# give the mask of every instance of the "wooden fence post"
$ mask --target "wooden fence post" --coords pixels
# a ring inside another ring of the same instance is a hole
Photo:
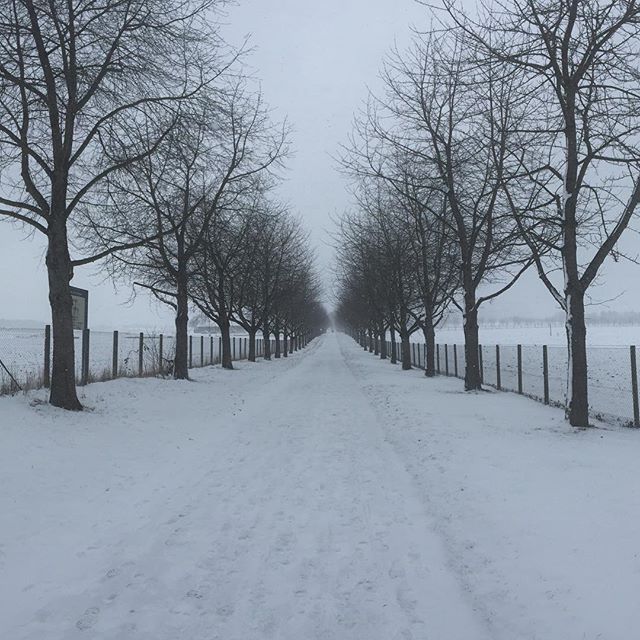
[[[164,345],[164,338],[163,334],[160,334],[159,337],[158,362],[159,366],[159,372],[162,376],[163,373]]]
[[[51,356],[51,325],[46,325],[45,330],[44,362],[43,383],[45,388],[50,388],[50,378]]]
[[[446,376],[449,376],[449,364],[448,349],[448,345],[446,342],[444,346],[445,360],[445,372]]]
[[[139,335],[139,376],[142,377],[144,372],[144,333],[141,332]]]
[[[440,346],[441,345],[437,344],[435,345],[436,349],[436,369],[438,374],[440,374]]]
[[[636,345],[630,347],[631,369],[632,391],[633,407],[634,423],[634,427],[640,427],[640,410],[638,394],[638,381],[637,372],[636,349]]]
[[[210,364],[213,364],[214,360],[214,340],[213,336],[210,336]]]
[[[522,345],[518,344],[517,347],[517,364],[518,386],[518,393],[521,394],[523,393],[523,386],[522,363]]]
[[[549,387],[548,364],[548,350],[547,345],[543,345],[543,374],[544,396],[544,402],[547,406],[549,403]]]
[[[483,350],[482,345],[479,345],[479,366],[480,380],[481,384],[484,383],[484,377],[483,356]]]
[[[113,335],[112,360],[112,378],[115,379],[118,377],[119,357],[119,332],[114,330]]]
[[[457,379],[458,375],[458,367],[457,348],[457,344],[453,345],[454,366],[454,375]]]
[[[82,335],[82,345],[81,368],[81,383],[84,387],[88,384],[89,376],[89,363],[90,341],[90,331],[88,328],[83,330]]]
[[[204,335],[201,335],[200,340],[200,363],[201,367],[204,367]]]
[[[500,349],[499,345],[496,345],[496,386],[498,390],[501,390],[501,377],[500,356]]]
[[[192,368],[193,356],[193,337],[191,334],[189,337],[189,368]]]

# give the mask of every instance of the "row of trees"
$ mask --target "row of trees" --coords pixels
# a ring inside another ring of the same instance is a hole
[[[640,42],[640,4],[632,0],[506,0],[480,6],[476,15],[465,14],[455,0],[443,0],[440,11],[432,9],[433,30],[417,34],[409,52],[394,52],[383,66],[384,93],[371,99],[357,121],[342,163],[353,180],[357,209],[343,217],[339,251],[340,315],[345,324],[381,337],[388,331],[401,334],[404,367],[410,367],[408,346],[410,333],[422,329],[427,346],[426,375],[434,374],[434,329],[449,307],[457,307],[463,314],[465,342],[465,389],[481,388],[478,354],[478,311],[483,303],[504,293],[532,266],[565,314],[568,352],[567,416],[573,426],[588,426],[588,406],[585,298],[606,257],[624,257],[618,244],[640,202],[640,78],[637,53]]]
[[[299,223],[271,196],[277,172],[287,151],[287,126],[272,123],[259,95],[242,73],[242,51],[234,51],[222,41],[216,29],[216,16],[225,0],[108,0],[98,3],[75,0],[8,0],[0,5],[0,214],[47,237],[46,263],[53,328],[53,360],[50,402],[73,411],[82,408],[76,394],[74,346],[70,285],[75,269],[102,259],[115,276],[134,280],[176,310],[176,342],[175,377],[187,377],[187,332],[189,305],[196,306],[221,326],[225,340],[225,364],[229,367],[228,330],[232,320],[248,329],[254,345],[258,326],[266,339],[274,332],[298,333],[311,330],[323,320],[311,260]]]

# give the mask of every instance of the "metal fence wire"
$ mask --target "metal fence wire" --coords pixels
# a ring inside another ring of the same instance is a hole
[[[122,377],[169,375],[172,371],[175,352],[175,339],[173,335],[127,332],[75,331],[74,353],[77,384],[83,384]],[[0,396],[46,386],[52,348],[49,327],[40,329],[0,328]],[[221,363],[222,342],[218,335],[189,335],[189,367],[194,369]],[[232,360],[247,360],[249,352],[249,338],[244,336],[233,336],[231,343]],[[264,345],[262,339],[256,339],[256,357],[264,355]],[[271,349],[275,352],[275,341],[271,341]],[[49,366],[47,367],[47,354],[49,354]]]
[[[567,349],[561,346],[533,345],[480,345],[479,354],[483,384],[500,390],[519,393],[546,404],[566,407],[567,375]],[[588,390],[591,415],[604,421],[621,423],[627,426],[640,427],[640,403],[638,392],[636,346],[588,346]],[[464,378],[465,368],[465,353],[463,344],[437,344],[435,354],[437,373],[441,375]],[[425,369],[426,347],[425,343],[412,343],[411,350],[412,366]],[[401,362],[401,344],[398,340],[396,346],[397,360]],[[366,337],[361,337],[361,346],[369,347]],[[387,341],[388,358],[391,354],[393,344]]]

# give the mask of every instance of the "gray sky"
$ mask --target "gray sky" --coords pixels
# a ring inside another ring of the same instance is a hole
[[[379,86],[378,71],[382,58],[396,41],[401,48],[410,42],[410,25],[425,26],[428,22],[426,11],[412,0],[325,0],[321,3],[301,0],[241,0],[228,13],[224,35],[232,44],[239,45],[247,34],[254,49],[249,62],[261,84],[265,98],[279,119],[286,116],[294,129],[292,158],[280,194],[302,217],[318,253],[320,267],[327,273],[332,259],[327,232],[331,229],[330,217],[349,207],[349,197],[332,157],[349,132],[354,113],[366,98],[368,86],[375,90]],[[25,233],[3,222],[0,227],[0,318],[44,320],[49,317],[45,268],[43,264],[44,243],[41,238],[23,241]],[[102,283],[95,267],[85,267],[78,270],[72,284],[91,289],[90,324],[93,328],[163,327],[171,325],[171,312],[142,294],[133,304],[127,304],[130,294],[128,287],[115,294],[112,283]],[[503,310],[507,315],[545,315],[555,310],[550,298],[532,273],[513,292],[492,305],[492,314]],[[596,292],[598,299],[607,299],[626,292],[616,303],[624,309],[640,309],[637,265],[607,265],[606,275]],[[634,233],[626,243],[632,249],[639,244]]]

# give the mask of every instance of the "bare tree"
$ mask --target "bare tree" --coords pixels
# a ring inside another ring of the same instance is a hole
[[[298,220],[292,217],[286,207],[273,210],[278,212],[273,222],[269,224],[262,236],[258,257],[259,287],[262,297],[261,303],[262,333],[264,344],[264,356],[267,361],[271,359],[270,337],[274,333],[278,318],[278,304],[282,290],[282,283],[287,271],[291,256],[295,254],[297,247],[305,241],[306,237]]]
[[[270,123],[260,97],[247,91],[242,79],[193,104],[156,156],[147,158],[119,174],[111,181],[107,195],[121,213],[120,222],[124,226],[133,206],[139,212],[138,219],[150,222],[147,232],[154,239],[128,254],[119,254],[116,258],[126,273],[137,277],[136,284],[150,290],[156,297],[176,309],[176,346],[174,376],[179,379],[188,378],[188,327],[189,291],[193,277],[206,267],[209,274],[213,271],[217,258],[211,253],[216,243],[217,226],[227,224],[227,214],[246,201],[246,193],[254,188],[256,177],[279,164],[286,150],[286,125],[275,126]]]
[[[210,65],[220,48],[218,39],[207,24],[207,10],[219,3],[214,0],[108,0],[98,3],[76,0],[40,2],[33,0],[4,0],[0,5],[0,151],[4,159],[0,171],[0,214],[26,225],[47,237],[46,263],[53,328],[53,362],[50,403],[67,409],[81,410],[75,387],[74,343],[70,286],[74,269],[141,242],[139,238],[120,237],[117,242],[100,252],[72,259],[69,246],[74,237],[74,223],[95,189],[110,175],[143,158],[151,156],[171,126],[174,106],[195,94],[208,80],[201,72]],[[130,123],[152,122],[155,135],[139,144],[130,139]]]
[[[391,340],[391,362],[395,363],[397,358],[396,331],[401,337],[401,357],[403,369],[411,369],[410,337],[419,327],[413,316],[417,306],[421,304],[417,282],[418,271],[414,253],[411,249],[411,227],[405,224],[406,220],[398,218],[386,193],[378,182],[372,189],[364,189],[360,197],[360,209],[357,213],[344,215],[341,221],[338,252],[340,288],[339,298],[343,306],[359,309],[364,321],[359,327],[367,333],[369,351],[386,355],[386,330],[389,329]]]
[[[515,283],[532,262],[524,242],[520,239],[503,191],[510,138],[514,134],[516,110],[512,109],[514,79],[504,76],[501,69],[490,65],[480,66],[469,60],[451,33],[438,34],[434,32],[418,38],[412,51],[404,56],[397,54],[388,62],[384,75],[388,94],[378,102],[377,108],[393,120],[392,126],[382,126],[388,118],[371,117],[376,136],[413,157],[421,166],[422,175],[431,177],[430,189],[446,202],[439,214],[447,223],[457,242],[462,300],[453,302],[463,311],[465,340],[465,389],[472,390],[482,388],[479,364],[478,311],[481,304],[500,295]],[[495,290],[479,295],[479,288],[495,280],[501,281]]]
[[[371,191],[371,180],[382,182],[392,204],[388,213],[395,212],[395,224],[406,228],[407,238],[415,263],[416,281],[421,297],[421,304],[409,308],[409,313],[424,333],[426,348],[425,374],[429,377],[435,376],[435,329],[442,319],[459,285],[458,253],[456,240],[447,219],[447,203],[439,188],[439,181],[433,178],[413,154],[407,152],[400,146],[388,143],[388,133],[381,137],[382,124],[376,121],[374,112],[370,109],[366,115],[357,121],[351,142],[342,161],[343,167],[356,181],[356,190]]]
[[[266,199],[260,199],[246,215],[245,243],[241,248],[241,255],[238,261],[239,268],[235,275],[235,307],[234,321],[248,333],[249,341],[248,359],[251,363],[256,361],[256,337],[264,322],[264,312],[263,301],[265,297],[262,289],[263,279],[260,272],[262,264],[261,253],[264,249],[263,240],[271,234],[277,226],[273,205]]]
[[[621,258],[618,242],[634,216],[640,199],[640,104],[638,50],[640,31],[640,3],[634,0],[563,0],[551,3],[540,0],[513,0],[486,5],[478,20],[463,16],[449,0],[444,5],[465,35],[465,42],[484,64],[506,64],[526,99],[526,118],[520,128],[520,146],[513,149],[513,175],[527,179],[528,185],[512,181],[506,186],[520,230],[534,256],[539,276],[566,316],[568,354],[567,415],[571,425],[585,427],[589,425],[588,403],[585,296],[607,257]],[[562,278],[554,276],[560,265]]]
[[[205,316],[217,324],[220,330],[222,346],[221,363],[224,369],[233,369],[233,361],[231,347],[231,323],[234,317],[239,299],[237,290],[246,269],[244,262],[251,225],[253,203],[243,198],[235,201],[233,205],[220,209],[213,224],[209,224],[202,244],[194,258],[194,271],[190,288],[190,298]],[[263,195],[258,191],[258,198]]]

